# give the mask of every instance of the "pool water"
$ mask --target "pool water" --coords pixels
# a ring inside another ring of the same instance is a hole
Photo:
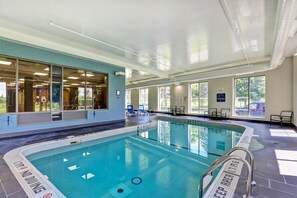
[[[139,135],[134,135],[106,140],[98,140],[41,152],[28,156],[29,161],[52,183],[67,197],[71,198],[98,197],[136,197],[197,197],[198,193],[198,188],[200,175],[208,168],[212,161],[232,148],[237,142],[241,136],[242,132],[238,130],[205,126],[191,125],[181,122],[165,121],[159,120],[157,127],[139,133]]]

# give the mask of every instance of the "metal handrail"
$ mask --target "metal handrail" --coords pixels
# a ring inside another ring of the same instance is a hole
[[[254,172],[253,174],[254,168],[254,157],[252,153],[247,149],[243,147],[239,146],[235,147],[234,147],[222,156],[214,161],[211,165],[212,166],[213,166],[224,158],[224,156],[228,156],[234,152],[234,151],[241,150],[245,152],[246,152],[250,159],[250,165],[252,170],[251,173],[251,181],[252,181],[251,183],[254,187],[256,184],[256,183],[253,179]]]
[[[200,180],[199,192],[200,198],[204,197],[203,196],[203,190],[204,192],[203,185],[203,180],[205,176],[212,172],[223,164],[230,160],[238,160],[244,163],[244,165],[246,165],[248,173],[247,180],[246,192],[246,196],[247,198],[251,198],[251,166],[246,160],[239,157],[237,156],[229,155],[227,156],[222,156],[223,159],[219,161],[212,166],[201,175]]]

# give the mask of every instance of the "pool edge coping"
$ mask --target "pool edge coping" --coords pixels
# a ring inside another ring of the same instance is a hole
[[[56,148],[69,145],[73,142],[77,142],[77,143],[89,141],[97,139],[105,138],[128,133],[134,131],[138,131],[156,125],[156,121],[151,121],[148,123],[108,130],[70,137],[27,145],[12,150],[6,153],[3,157],[4,161],[6,162],[13,174],[24,190],[28,197],[35,197],[41,198],[45,196],[62,198],[67,197],[62,193],[33,166],[26,157],[31,154],[42,151]],[[156,116],[155,119],[162,118],[169,118],[173,120],[192,121],[197,121],[197,123],[205,123],[217,126],[220,125],[235,127],[242,127],[245,129],[239,141],[236,146],[241,146],[248,149],[254,130],[253,128],[238,124],[209,121],[178,117],[162,116]],[[230,168],[232,161],[223,165],[217,176],[213,179],[212,183],[202,197],[215,197],[214,195],[217,190],[222,188],[222,180],[224,179],[223,175],[226,174],[226,170]],[[228,194],[234,194],[236,189],[237,183],[236,179],[234,179],[231,188],[228,188]],[[244,158],[246,154],[241,151],[235,151],[234,155]],[[237,167],[236,173],[237,172],[241,173],[242,165]],[[34,177],[34,183],[27,183],[28,179],[32,181]],[[233,185],[235,181],[236,185]],[[237,179],[239,179],[239,175]]]

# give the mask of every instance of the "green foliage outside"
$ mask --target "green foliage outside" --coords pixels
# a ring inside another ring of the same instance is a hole
[[[235,104],[236,107],[243,107],[247,105],[248,105],[248,98],[250,93],[250,102],[254,102],[258,101],[265,102],[265,76],[261,76],[257,77],[251,77],[249,81],[249,78],[240,78],[235,80],[235,93],[236,97]]]
[[[202,83],[199,83],[191,84],[191,108],[192,112],[201,113],[202,113],[208,109],[208,83],[206,82]]]

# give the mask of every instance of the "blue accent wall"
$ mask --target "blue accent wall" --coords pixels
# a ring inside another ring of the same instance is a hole
[[[17,117],[16,114],[0,114],[0,134],[2,133],[24,131],[42,129],[54,127],[68,126],[76,124],[85,124],[97,122],[103,122],[121,120],[125,119],[125,76],[116,76],[113,74],[117,71],[125,71],[124,67],[121,67],[88,59],[43,49],[9,41],[0,39],[0,55],[39,62],[42,62],[55,65],[62,66],[84,69],[108,74],[108,109],[96,110],[89,110],[87,113],[87,120],[72,121],[54,122],[47,124],[36,124],[28,126],[17,126],[16,121]],[[120,91],[120,96],[116,96],[116,90]]]

